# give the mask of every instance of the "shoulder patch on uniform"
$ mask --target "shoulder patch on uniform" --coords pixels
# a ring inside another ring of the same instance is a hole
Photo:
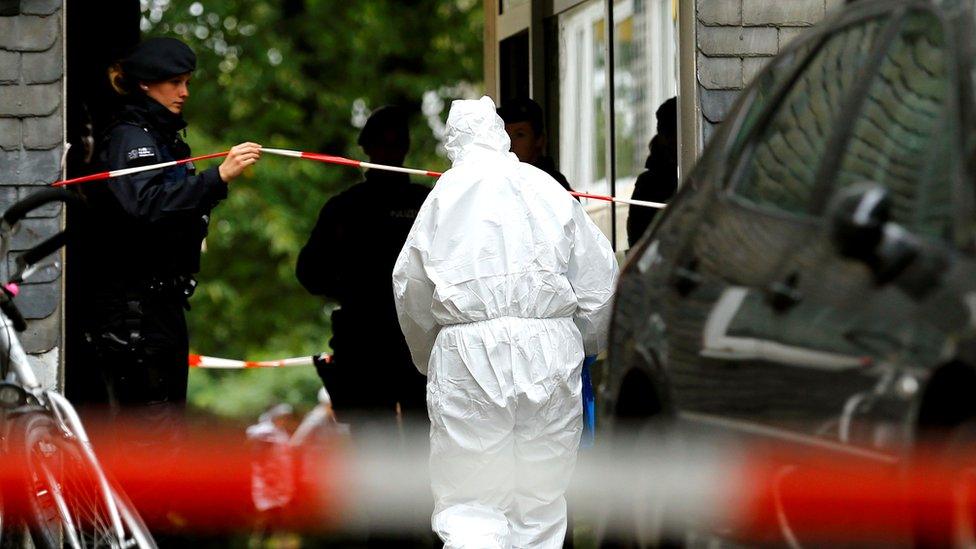
[[[396,209],[389,212],[390,217],[400,219],[415,219],[418,214],[419,209]]]
[[[156,156],[156,152],[154,147],[148,146],[144,146],[131,149],[126,154],[126,156],[129,161],[136,160],[142,158],[148,158]]]

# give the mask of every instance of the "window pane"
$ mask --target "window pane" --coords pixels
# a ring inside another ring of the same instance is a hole
[[[606,60],[604,41],[605,23],[605,4],[603,0],[591,0],[558,15],[560,121],[559,130],[559,168],[574,189],[601,194],[609,194],[605,153],[607,125],[606,98],[607,92],[605,66]],[[587,210],[606,235],[610,236],[610,207],[606,202],[584,201]]]
[[[751,98],[737,130],[731,137],[730,150],[739,151],[750,133],[760,121],[762,115],[773,100],[777,91],[792,75],[797,68],[797,64],[805,60],[811,49],[817,45],[816,41],[809,41],[789,54],[782,54],[771,61],[769,66],[761,72],[756,78],[754,86],[750,90]]]
[[[885,57],[860,113],[853,124],[851,138],[840,166],[837,187],[865,181],[880,183],[891,191],[893,204],[892,219],[918,233],[937,238],[949,238],[951,229],[951,176],[953,163],[951,126],[946,105],[949,81],[944,35],[939,19],[927,12],[916,12],[909,15],[902,30]]]
[[[838,122],[837,117],[867,58],[882,23],[873,21],[840,31],[826,41],[797,80],[760,136],[754,151],[736,188],[736,194],[758,205],[790,213],[803,213],[807,211],[811,193],[816,184],[817,171],[827,143]]]
[[[676,95],[676,53],[675,30],[676,21],[672,0],[617,0],[614,5],[614,43],[615,59],[614,88],[616,195],[624,197],[631,197],[637,176],[646,169],[651,140],[657,132],[655,113],[662,103]],[[626,223],[629,208],[625,205],[617,205],[617,250],[627,249]]]

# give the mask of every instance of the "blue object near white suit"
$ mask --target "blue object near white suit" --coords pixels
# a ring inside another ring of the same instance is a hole
[[[592,381],[590,370],[591,365],[596,362],[596,356],[588,356],[584,358],[581,377],[582,385],[583,427],[580,444],[580,448],[590,448],[594,446],[595,438],[596,410],[595,409],[595,393]]]

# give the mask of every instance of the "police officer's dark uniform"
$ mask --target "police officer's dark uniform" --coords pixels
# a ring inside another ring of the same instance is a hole
[[[414,368],[396,316],[391,279],[394,264],[415,218],[429,191],[427,187],[411,183],[408,175],[370,170],[366,172],[365,180],[328,201],[321,211],[318,221],[299,257],[296,272],[298,279],[311,293],[335,299],[342,307],[332,313],[332,336],[333,363],[319,370],[338,412],[348,410],[392,413],[398,401],[404,413],[418,413],[426,417],[426,378]]]
[[[650,153],[645,162],[646,170],[637,177],[631,198],[637,200],[666,203],[675,195],[678,187],[677,142],[677,108],[676,98],[669,98],[656,110],[657,132],[649,145]],[[629,247],[633,248],[650,226],[659,210],[652,208],[631,205],[628,212],[627,233]]]
[[[406,434],[420,435],[419,426],[428,421],[426,402],[426,377],[415,369],[396,316],[392,285],[393,267],[416,216],[430,189],[411,182],[406,174],[368,170],[364,180],[329,200],[322,209],[317,222],[299,257],[296,270],[297,278],[309,292],[336,300],[341,306],[331,314],[333,360],[329,365],[317,365],[318,372],[329,392],[338,417],[353,427],[354,433],[369,429],[373,435],[412,444],[426,445],[426,437],[391,437],[396,426],[394,412],[398,402],[406,425],[419,429]],[[420,535],[389,536],[380,531],[368,533],[365,547],[432,547],[432,540]],[[417,505],[410,520],[420,533],[428,529],[433,502]],[[397,447],[389,447],[388,452],[403,451]]]
[[[186,400],[188,337],[184,313],[195,284],[193,274],[199,271],[201,244],[207,232],[210,211],[228,192],[216,166],[197,174],[191,163],[87,184],[83,190],[91,205],[77,248],[82,272],[83,311],[78,312],[84,332],[84,359],[69,367],[68,391],[89,404],[107,398],[112,404],[150,409],[155,405],[171,404],[180,409]],[[145,94],[136,92],[125,95],[125,104],[100,141],[96,154],[100,170],[114,170],[188,158],[191,151],[179,134],[187,125],[183,118]],[[159,81],[195,70],[196,55],[183,42],[165,38],[145,41],[121,64],[127,78],[137,81]],[[91,382],[70,383],[75,378],[101,375],[109,394],[96,395]]]
[[[332,364],[318,370],[330,393],[336,410],[345,421],[355,421],[356,412],[362,412],[377,417],[392,413],[398,402],[404,414],[426,421],[426,378],[414,367],[396,316],[391,279],[393,267],[416,216],[430,189],[422,185],[412,183],[406,174],[368,170],[364,180],[329,200],[322,209],[316,224],[298,259],[296,276],[310,293],[337,300],[341,307],[332,313]],[[406,120],[382,122],[383,114],[373,114],[363,131],[364,138],[376,126],[402,126],[401,132],[406,132]],[[359,144],[366,146],[361,136]]]
[[[631,199],[662,203],[667,203],[676,193],[678,185],[676,155],[669,154],[668,147],[660,136],[656,136],[651,143],[651,152],[645,163],[646,170],[637,177]],[[627,223],[627,233],[629,247],[634,247],[652,223],[659,210],[652,208],[630,205]]]

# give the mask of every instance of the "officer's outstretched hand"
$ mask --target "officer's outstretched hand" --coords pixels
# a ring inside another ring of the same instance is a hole
[[[245,142],[237,145],[231,148],[229,153],[222,163],[218,168],[221,179],[227,184],[242,173],[244,169],[253,164],[261,157],[261,145],[249,142]]]

